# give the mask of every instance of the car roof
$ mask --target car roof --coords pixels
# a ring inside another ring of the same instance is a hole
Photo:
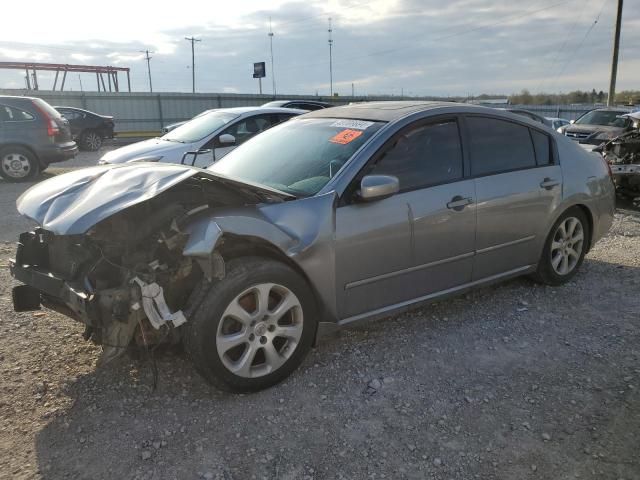
[[[234,113],[240,116],[250,116],[253,114],[278,113],[301,114],[307,113],[307,110],[296,109],[277,107],[259,107],[253,106],[251,107],[239,107],[225,108],[217,109],[216,112],[227,112]]]
[[[297,99],[295,100],[275,100],[268,102],[262,105],[283,105],[289,103],[305,103],[322,106],[332,106],[332,104],[327,102],[316,100]]]
[[[426,101],[379,101],[373,102],[356,103],[342,106],[338,106],[327,109],[317,110],[306,114],[303,118],[345,118],[375,121],[391,122],[399,119],[411,114],[424,111],[439,109],[454,110],[458,112],[496,114],[496,109],[482,106],[450,102]]]
[[[251,106],[249,107],[235,107],[215,109],[218,113],[219,111],[226,112],[234,113],[238,115],[244,115],[252,113],[258,113],[262,114],[267,113],[308,113],[304,110],[278,107],[267,107]]]
[[[94,112],[84,109],[76,107],[66,106],[53,106],[54,109],[61,109],[59,108],[73,110],[96,115],[100,115]]]

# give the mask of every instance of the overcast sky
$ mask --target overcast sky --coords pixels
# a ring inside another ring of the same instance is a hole
[[[0,61],[23,61],[130,66],[133,91],[148,91],[146,63],[140,50],[153,50],[151,63],[154,91],[191,91],[191,49],[184,37],[193,35],[203,40],[196,44],[196,91],[257,93],[257,81],[251,78],[253,62],[267,61],[267,78],[263,80],[264,93],[272,92],[268,29],[272,18],[276,86],[278,93],[328,95],[329,87],[328,17],[333,21],[333,66],[334,90],[342,95],[350,95],[353,81],[356,94],[461,95],[487,93],[515,93],[521,90],[557,92],[593,88],[607,91],[616,0],[267,0],[144,2],[110,0],[99,9],[81,0],[58,2],[31,0],[27,9],[19,2],[3,2],[0,38]],[[627,0],[624,11],[618,89],[640,89],[640,0]],[[25,86],[24,72],[0,70],[0,87],[19,88]],[[40,89],[49,89],[53,83],[53,73],[39,74]],[[96,90],[95,76],[83,73],[84,90]],[[81,89],[77,75],[68,78],[67,88]],[[24,14],[29,13],[26,29]]]

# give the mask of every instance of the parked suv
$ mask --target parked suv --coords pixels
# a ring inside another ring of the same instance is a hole
[[[80,148],[89,151],[98,151],[102,145],[104,139],[110,138],[114,138],[114,123],[113,116],[109,116],[103,115],[86,110],[72,107],[64,107],[56,106],[55,108],[69,123],[74,140],[77,140]]]
[[[5,180],[14,182],[25,181],[32,178],[51,163],[64,161],[75,157],[79,149],[73,140],[69,124],[57,111],[42,99],[28,97],[6,96],[0,96],[0,174]]]

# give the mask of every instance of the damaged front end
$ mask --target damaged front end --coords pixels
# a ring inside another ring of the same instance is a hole
[[[634,121],[634,129],[606,143],[597,149],[602,154],[609,165],[616,185],[616,189],[619,194],[640,200],[640,129],[638,128],[640,120],[640,114],[635,113],[629,115]]]
[[[74,184],[62,181],[58,196],[50,193],[56,189],[48,180],[32,188],[18,202],[18,209],[42,226],[20,236],[15,260],[10,263],[11,275],[24,284],[13,288],[14,308],[18,311],[38,310],[41,305],[80,321],[86,326],[85,337],[104,347],[99,363],[105,363],[123,353],[133,341],[144,345],[179,341],[180,327],[187,322],[190,297],[197,294],[202,283],[224,276],[224,260],[214,248],[205,251],[193,247],[208,236],[219,237],[220,231],[214,223],[194,236],[188,225],[195,215],[217,207],[282,201],[287,195],[214,177],[198,169],[181,168],[179,182],[165,181],[177,171],[167,170],[162,189],[154,179],[155,192],[151,196],[145,178],[152,174],[137,166],[108,167],[88,173]],[[127,203],[116,213],[110,215],[124,195]],[[50,214],[63,201],[65,208],[55,215]],[[85,231],[77,232],[91,222],[90,217],[97,221]],[[139,201],[135,201],[135,189],[139,189]],[[100,199],[88,205],[89,198]],[[104,191],[105,182],[112,191]]]

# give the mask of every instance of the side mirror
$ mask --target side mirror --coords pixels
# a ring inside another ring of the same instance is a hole
[[[573,124],[575,123],[575,120],[571,119],[573,120],[569,120],[571,121],[568,123]]]
[[[394,176],[382,175],[369,175],[362,178],[359,197],[365,201],[373,201],[387,198],[399,192],[400,187],[398,178]]]
[[[220,145],[230,146],[231,145],[235,145],[236,141],[236,139],[233,135],[229,134],[223,134],[219,136],[219,141]]]

